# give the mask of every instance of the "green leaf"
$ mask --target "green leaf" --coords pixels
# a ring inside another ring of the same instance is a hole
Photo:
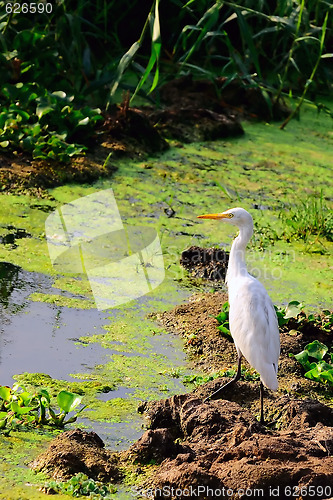
[[[58,404],[61,409],[66,413],[68,413],[72,411],[81,403],[82,399],[82,397],[74,393],[72,393],[68,391],[63,390],[58,394],[57,399]]]
[[[331,368],[325,371],[321,372],[320,377],[320,378],[325,380],[326,381],[331,385],[333,385],[333,369]]]
[[[19,415],[23,415],[28,413],[33,410],[35,409],[32,407],[19,406],[19,405],[17,402],[13,401],[10,406],[12,411],[16,414]]]
[[[223,324],[228,318],[228,314],[226,312],[222,311],[221,311],[218,316],[216,316],[217,321],[221,324]]]
[[[221,324],[218,328],[221,333],[226,336],[229,340],[233,341],[233,339],[229,329],[222,325]]]
[[[80,125],[84,126],[88,124],[90,120],[90,119],[91,118],[87,117],[83,119],[78,122],[78,126]]]
[[[0,141],[0,146],[4,148],[8,147],[10,143],[8,140],[6,140],[1,142]]]
[[[118,87],[120,81],[126,69],[133,59],[136,53],[140,47],[140,42],[136,41],[130,48],[122,57],[118,65],[118,66],[115,79],[113,85],[111,89],[110,96],[112,97],[115,93]]]
[[[295,355],[294,356],[297,361],[302,364],[303,367],[307,370],[311,369],[310,368],[310,364],[308,360],[308,352],[305,350],[304,350],[299,353]]]
[[[6,386],[0,386],[0,398],[1,398],[5,401],[10,401],[12,393],[12,391],[10,387]]]
[[[53,111],[54,111],[54,107],[50,106],[49,103],[44,101],[37,105],[36,112],[36,114],[39,119],[43,116]]]
[[[66,97],[66,93],[62,91],[55,91],[51,93],[53,94],[51,95],[53,95],[62,99],[65,99]]]
[[[284,319],[295,318],[296,318],[301,311],[303,306],[302,303],[301,303],[297,301],[291,301],[287,306],[285,312]]]
[[[318,360],[322,360],[325,355],[328,351],[328,350],[327,346],[326,346],[317,340],[316,340],[306,346],[305,349],[308,352],[309,356],[310,356]]]

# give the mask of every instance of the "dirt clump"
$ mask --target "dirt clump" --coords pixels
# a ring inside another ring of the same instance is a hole
[[[160,464],[143,488],[149,488],[156,492],[154,498],[170,498],[180,500],[190,497],[203,499],[208,498],[241,498],[245,491],[253,492],[257,490],[262,498],[270,498],[270,493],[274,487],[280,499],[290,498],[290,491],[299,491],[298,499],[306,499],[311,497],[305,492],[315,491],[318,486],[322,486],[333,491],[333,410],[318,402],[308,401],[294,401],[285,396],[280,399],[280,405],[286,413],[285,429],[278,431],[272,431],[261,425],[250,412],[242,408],[239,404],[225,400],[212,401],[205,403],[193,394],[172,397],[162,401],[148,403],[145,408],[150,428],[127,452],[127,457],[139,464],[143,464],[154,456],[158,456]],[[172,436],[177,445],[168,450],[158,446],[159,438],[154,440],[154,433],[158,436],[165,435]],[[145,452],[148,435],[152,448],[148,458]],[[325,498],[322,494],[315,498]]]
[[[118,468],[118,461],[117,454],[109,451],[104,448],[104,444],[100,437],[94,432],[86,432],[79,429],[65,432],[57,436],[50,444],[47,450],[36,458],[29,466],[36,471],[45,473],[57,480],[65,480],[80,472],[84,473],[89,477],[95,480],[113,482],[120,480],[121,475]]]
[[[224,77],[217,78],[213,81],[206,79],[202,79],[194,80],[192,75],[186,75],[168,82],[159,89],[160,98],[162,103],[170,109],[186,110],[187,109],[207,109],[235,120],[240,119],[279,120],[288,116],[290,111],[282,100],[275,102],[271,98],[266,99],[260,89],[249,85],[245,85],[239,78],[227,83],[227,79]]]
[[[193,277],[207,279],[211,281],[225,281],[229,257],[230,254],[219,248],[203,248],[196,246],[191,246],[191,247],[183,251],[181,255],[180,262],[181,265],[190,272]]]

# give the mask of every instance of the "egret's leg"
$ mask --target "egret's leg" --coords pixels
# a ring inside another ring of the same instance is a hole
[[[264,417],[264,387],[262,381],[260,381],[260,406],[261,410],[260,417],[260,423],[264,425],[265,424]]]
[[[234,378],[232,379],[221,387],[211,395],[207,397],[204,401],[205,402],[206,402],[212,399],[219,399],[220,395],[224,390],[227,387],[233,384],[239,380],[241,376],[241,356],[239,356],[238,361],[238,365],[237,372]]]

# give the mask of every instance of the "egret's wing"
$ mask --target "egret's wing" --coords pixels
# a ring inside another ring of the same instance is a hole
[[[237,346],[248,361],[260,374],[263,381],[267,386],[272,388],[277,386],[276,376],[278,360],[280,352],[280,344],[278,324],[274,307],[263,285],[252,277],[238,280],[237,286],[233,291],[230,301],[230,316],[229,320],[231,333]]]

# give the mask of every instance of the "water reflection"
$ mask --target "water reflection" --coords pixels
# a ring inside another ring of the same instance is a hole
[[[0,385],[11,385],[13,381],[12,376],[26,372],[35,373],[45,373],[55,378],[73,380],[68,373],[86,373],[94,369],[95,364],[106,363],[113,351],[102,347],[98,344],[85,345],[76,341],[79,336],[95,333],[103,333],[102,327],[106,322],[105,314],[95,310],[82,310],[70,309],[46,303],[33,302],[28,298],[32,292],[57,293],[62,293],[52,287],[53,278],[37,273],[30,273],[23,270],[18,266],[5,262],[0,262]]]

